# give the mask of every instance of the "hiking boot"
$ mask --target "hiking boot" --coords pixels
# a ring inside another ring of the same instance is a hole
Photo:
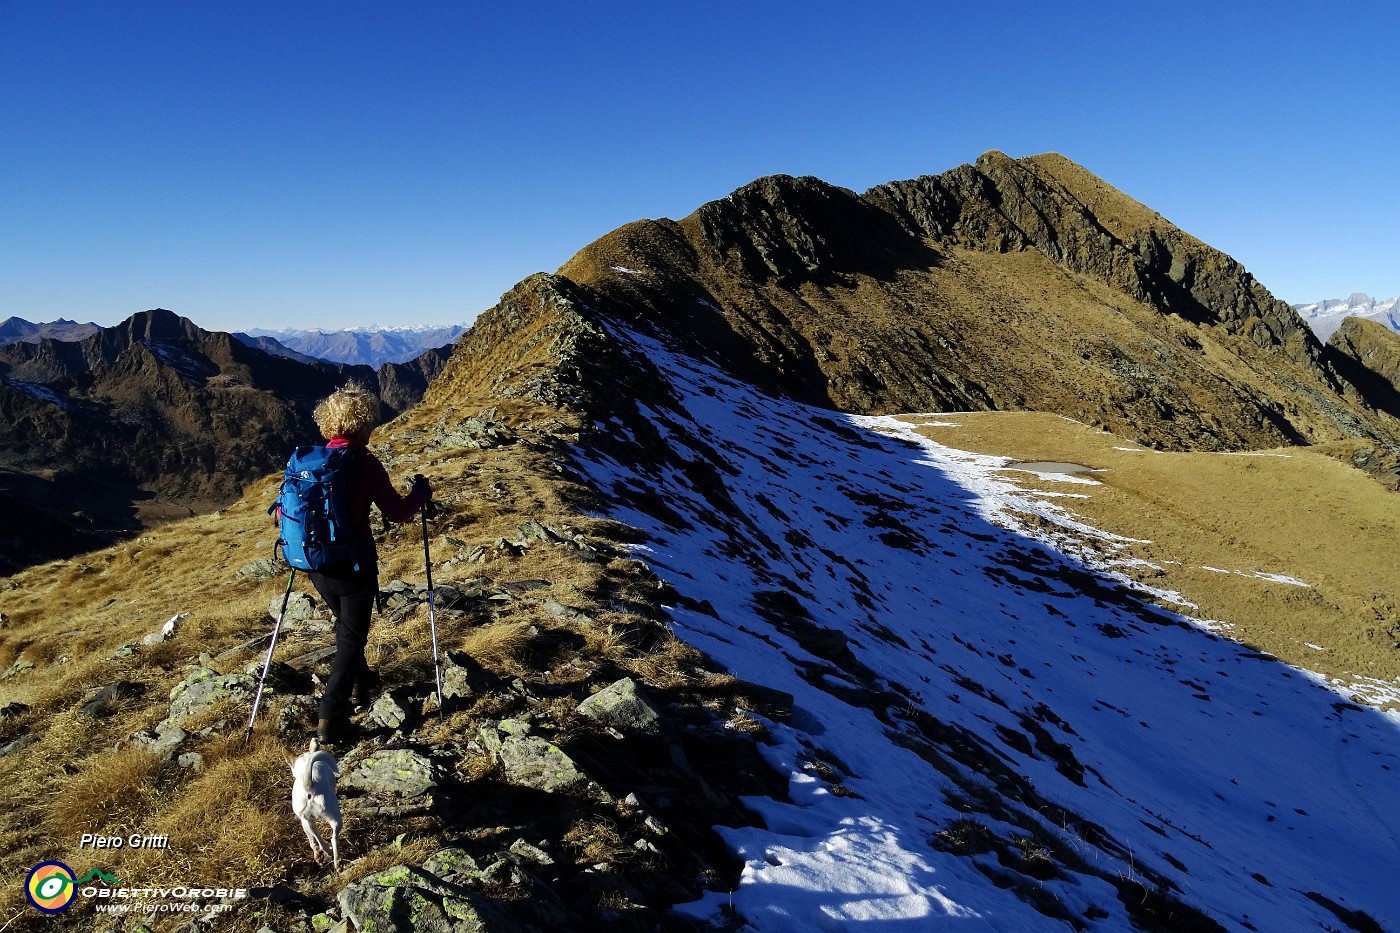
[[[349,744],[353,738],[353,730],[348,720],[331,720],[322,718],[318,721],[316,736],[318,743],[323,747],[337,748]]]

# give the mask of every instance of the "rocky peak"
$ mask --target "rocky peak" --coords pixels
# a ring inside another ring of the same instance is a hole
[[[755,281],[794,284],[804,280],[829,278],[854,265],[865,266],[878,261],[890,250],[908,250],[908,238],[887,216],[849,190],[833,186],[815,178],[777,175],[759,179],[725,198],[702,206],[692,217],[710,248],[740,265]]]
[[[1233,259],[1198,240],[1063,156],[1054,153],[1018,159],[991,152],[946,173],[880,185],[862,195],[810,178],[775,176],[758,180],[682,219],[633,223],[587,246],[559,271],[590,294],[589,307],[667,337],[769,391],[855,413],[1012,408],[1050,410],[1171,448],[1272,446],[1356,435],[1400,443],[1400,424],[1364,401],[1362,389],[1338,377],[1309,328]]]

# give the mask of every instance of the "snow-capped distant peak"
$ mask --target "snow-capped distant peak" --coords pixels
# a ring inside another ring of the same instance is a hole
[[[1357,317],[1375,321],[1400,333],[1400,296],[1378,301],[1366,293],[1357,292],[1344,299],[1328,299],[1311,303],[1293,305],[1294,310],[1310,325],[1319,339],[1325,341],[1340,327],[1343,320],[1348,317]]]

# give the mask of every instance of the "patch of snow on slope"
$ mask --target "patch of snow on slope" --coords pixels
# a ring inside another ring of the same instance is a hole
[[[621,418],[633,426],[580,451],[578,467],[618,505],[610,515],[647,532],[640,555],[680,594],[672,613],[674,631],[742,678],[793,694],[791,722],[770,724],[769,763],[790,776],[790,801],[747,799],[761,826],[716,829],[746,864],[732,904],[754,931],[900,931],[919,929],[1043,930],[1053,921],[1123,932],[1174,918],[1232,931],[1336,929],[1339,910],[1362,912],[1384,928],[1400,928],[1394,854],[1400,847],[1400,717],[1356,706],[1316,679],[1209,632],[1224,623],[1195,623],[1142,604],[1125,586],[1053,548],[1067,516],[1052,503],[995,475],[1006,461],[945,448],[888,419],[851,417],[774,399],[650,339],[613,328],[635,357],[665,373],[673,392]],[[717,918],[731,896],[716,892],[680,909],[694,918]],[[811,771],[818,760],[836,775],[829,783]]]
[[[19,381],[3,380],[4,384],[35,399],[64,408],[69,407],[68,400],[60,396],[48,387],[40,384]]]

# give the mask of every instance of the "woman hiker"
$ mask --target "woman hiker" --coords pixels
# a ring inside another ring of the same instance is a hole
[[[354,559],[309,573],[311,581],[336,618],[336,650],[320,706],[317,738],[321,744],[337,744],[350,738],[350,701],[357,684],[364,694],[371,685],[364,650],[379,589],[376,547],[370,521],[371,502],[392,522],[409,522],[432,497],[428,479],[418,475],[408,496],[399,496],[382,464],[366,446],[378,420],[379,400],[368,389],[353,383],[333,393],[316,406],[313,417],[329,448],[350,447],[348,501],[354,536]]]

